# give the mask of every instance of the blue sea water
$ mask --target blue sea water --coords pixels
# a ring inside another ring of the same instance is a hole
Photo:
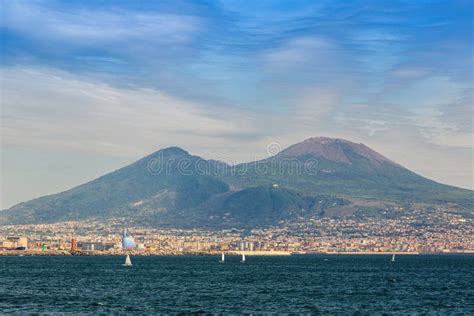
[[[0,313],[99,313],[103,314],[190,313],[324,313],[363,314],[382,313],[405,314],[474,314],[474,255],[398,255],[396,262],[390,262],[390,255],[302,255],[287,257],[247,257],[247,262],[242,264],[239,257],[227,257],[225,263],[221,264],[218,257],[132,257],[133,267],[127,268],[122,266],[125,257],[0,257]]]

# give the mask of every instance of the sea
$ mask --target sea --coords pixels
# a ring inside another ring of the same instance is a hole
[[[391,255],[298,255],[283,257],[257,257],[247,256],[245,264],[236,256],[227,256],[225,263],[219,263],[220,256],[187,256],[161,257],[131,256],[133,266],[129,268],[122,266],[125,257],[116,256],[26,257],[0,257],[0,313],[32,314],[155,314],[198,313],[221,314],[264,314],[268,313],[287,314],[449,314],[474,315],[474,255],[396,255],[396,262],[391,262]]]

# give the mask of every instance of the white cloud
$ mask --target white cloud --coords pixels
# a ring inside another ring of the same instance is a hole
[[[462,131],[459,126],[453,122],[445,121],[443,113],[435,108],[426,108],[424,109],[416,110],[411,117],[414,123],[418,128],[421,134],[426,140],[428,142],[437,145],[451,147],[474,148],[474,134],[469,131]]]
[[[66,11],[58,9],[54,10],[48,7],[47,3],[40,4],[31,2],[19,1],[8,1],[2,3],[2,20],[0,25],[9,29],[23,34],[41,39],[57,40],[63,42],[78,42],[85,46],[95,43],[106,45],[113,42],[124,42],[139,39],[144,39],[148,42],[178,43],[190,40],[195,32],[201,29],[201,25],[196,17],[161,13],[148,13],[119,10],[97,10],[70,9]]]
[[[236,143],[258,133],[256,117],[245,111],[199,104],[176,98],[158,90],[144,89],[118,88],[100,82],[89,82],[84,78],[56,70],[12,67],[3,69],[1,73],[2,133],[2,143],[32,147],[45,147],[57,150],[71,150],[126,155],[146,154],[153,150],[168,146],[180,145],[199,152],[210,148],[231,146],[236,145],[227,143],[226,138],[233,138]]]

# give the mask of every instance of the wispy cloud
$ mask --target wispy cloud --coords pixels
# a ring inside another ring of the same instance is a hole
[[[474,134],[471,126],[470,130],[463,130],[459,125],[454,122],[450,122],[444,119],[443,114],[439,109],[428,108],[415,111],[415,115],[411,116],[412,121],[418,128],[421,134],[427,142],[446,147],[457,147],[473,149],[474,151]],[[472,110],[471,113],[465,113],[468,115],[470,114],[472,119]]]
[[[242,110],[222,109],[177,98],[157,90],[145,89],[117,88],[103,83],[86,80],[82,77],[55,70],[36,68],[6,68],[1,71],[2,99],[2,144],[13,144],[31,147],[46,147],[55,150],[75,150],[87,152],[100,152],[108,154],[133,155],[139,152],[144,154],[162,147],[180,145],[199,150],[200,143],[205,143],[210,148],[217,146],[235,146],[226,144],[229,137],[236,142],[243,141],[251,136],[258,139],[259,134],[258,125],[254,115]]]
[[[158,43],[177,44],[190,40],[195,33],[201,29],[201,25],[196,17],[191,16],[153,12],[135,12],[118,8],[114,10],[103,10],[99,9],[89,10],[78,8],[66,10],[54,9],[48,6],[48,3],[42,2],[7,1],[2,4],[3,11],[1,26],[29,37],[61,41],[78,45],[89,46],[98,43],[105,45],[118,42],[126,42],[136,40],[145,40],[151,43]]]

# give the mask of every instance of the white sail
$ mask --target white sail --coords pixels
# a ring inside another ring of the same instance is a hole
[[[395,260],[395,254],[393,254],[392,257],[391,261],[394,262]]]
[[[125,262],[123,265],[126,266],[132,266],[132,263],[129,255],[127,254]]]
[[[224,262],[225,260],[225,256],[223,252],[222,251],[221,258],[220,262]]]
[[[242,258],[241,262],[245,262],[246,258],[245,260],[245,255],[246,254],[242,253]]]

